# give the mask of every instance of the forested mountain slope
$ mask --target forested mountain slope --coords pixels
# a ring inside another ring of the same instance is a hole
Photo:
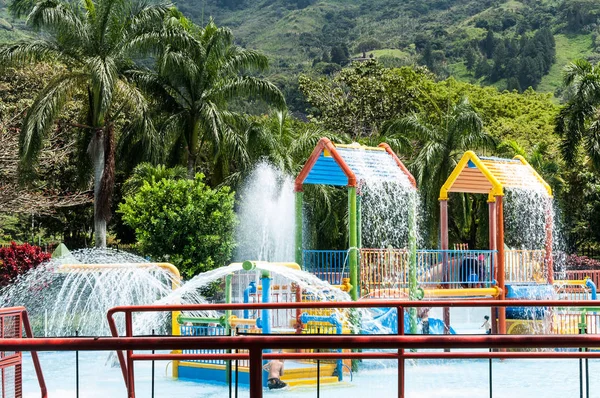
[[[345,64],[349,58],[373,55],[389,65],[400,65],[414,63],[426,65],[440,77],[453,76],[463,80],[479,81],[483,84],[493,84],[502,89],[525,89],[530,85],[543,91],[555,91],[559,86],[561,68],[572,59],[582,57],[596,61],[599,56],[600,38],[600,2],[593,0],[532,0],[528,1],[474,0],[180,0],[176,5],[199,23],[213,15],[218,24],[230,26],[241,43],[249,47],[259,49],[273,58],[272,69],[274,73],[300,71],[312,66],[317,72],[330,73],[338,69],[334,65]]]
[[[201,25],[213,17],[218,24],[231,27],[239,44],[265,52],[271,59],[271,76],[287,93],[294,109],[294,86],[299,72],[331,74],[354,58],[375,57],[388,66],[415,64],[425,65],[441,78],[453,76],[460,80],[522,91],[530,86],[539,91],[559,93],[562,67],[571,60],[582,57],[595,62],[600,58],[600,1],[594,0],[384,0],[177,0],[176,5],[189,17]],[[0,41],[11,41],[20,38],[24,22],[10,18],[6,8],[6,0],[0,0]]]

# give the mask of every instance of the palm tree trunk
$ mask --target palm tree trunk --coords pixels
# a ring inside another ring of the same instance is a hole
[[[95,247],[98,248],[106,248],[106,221],[100,214],[100,209],[101,205],[99,202],[100,191],[105,162],[104,145],[103,135],[101,130],[96,130],[94,134],[93,138],[90,144],[90,155],[92,159],[94,171],[94,225]]]
[[[194,179],[195,175],[196,163],[196,154],[192,154],[191,152],[188,152],[187,167],[187,178],[190,179]]]

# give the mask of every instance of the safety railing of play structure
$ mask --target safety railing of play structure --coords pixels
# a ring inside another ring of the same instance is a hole
[[[541,301],[531,300],[449,301],[407,302],[384,300],[367,300],[356,302],[267,303],[253,304],[217,304],[128,306],[116,307],[108,311],[109,324],[114,338],[52,339],[35,339],[28,344],[21,342],[0,342],[0,348],[4,345],[10,349],[37,350],[117,350],[129,398],[135,398],[134,362],[157,360],[200,360],[249,361],[250,398],[261,398],[263,391],[262,376],[264,360],[277,359],[390,359],[398,360],[398,397],[404,397],[404,363],[405,359],[534,358],[600,358],[600,352],[589,352],[586,347],[600,347],[600,335],[579,328],[568,335],[459,335],[447,336],[425,335],[404,335],[404,326],[405,311],[410,307],[531,307],[540,308]],[[273,335],[251,334],[239,336],[155,336],[137,337],[133,335],[133,314],[147,312],[196,311],[214,310],[219,311],[246,309],[274,310],[284,308],[339,309],[362,308],[395,308],[397,312],[398,335]],[[570,301],[551,300],[543,302],[544,308],[563,308],[595,310],[596,301]],[[460,349],[486,348],[491,351],[425,352],[407,351],[407,349]],[[151,354],[134,352],[134,350],[151,350],[200,350],[196,353],[183,354],[179,352]],[[125,337],[119,337],[114,317],[117,313],[125,316]],[[308,349],[353,349],[345,352],[302,352]],[[539,349],[551,350],[531,352],[509,351],[504,349]],[[270,353],[269,349],[282,350],[300,350],[296,352]],[[370,349],[393,349],[395,352],[365,351]],[[576,349],[580,351],[557,351],[556,349]],[[495,353],[490,349],[503,350]],[[203,350],[214,350],[206,354]]]
[[[338,285],[342,283],[342,278],[349,278],[348,255],[348,251],[344,250],[303,250],[303,269],[308,272],[312,273],[320,279],[328,282],[333,285]]]
[[[547,277],[545,263],[545,250],[504,250],[505,266],[505,281],[509,283],[530,282],[535,281],[540,282],[544,282]]]
[[[19,350],[1,349],[0,354],[0,397],[9,397],[22,398],[22,354]],[[10,339],[21,339],[24,333],[27,338],[32,338],[33,334],[25,307],[0,308],[0,342]],[[47,390],[38,357],[36,352],[32,352],[32,358],[40,389],[42,398],[47,398]]]
[[[416,275],[418,284],[431,287],[435,286],[446,287],[472,286],[485,287],[490,286],[494,280],[495,265],[494,258],[495,251],[485,250],[418,250],[416,256]],[[410,252],[405,249],[373,249],[363,248],[359,250],[360,268],[360,286],[372,297],[399,297],[405,294],[401,289],[405,289],[409,286],[410,264]],[[348,251],[304,250],[303,255],[303,269],[332,284],[340,284],[342,279],[348,276],[349,269],[347,265]]]

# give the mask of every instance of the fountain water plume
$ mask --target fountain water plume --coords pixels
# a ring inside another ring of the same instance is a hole
[[[294,228],[295,224],[293,179],[266,162],[261,162],[254,169],[240,191],[241,202],[238,211],[239,224],[237,230],[237,238],[238,246],[234,257],[241,261],[248,259],[267,261],[290,261],[294,259]]]

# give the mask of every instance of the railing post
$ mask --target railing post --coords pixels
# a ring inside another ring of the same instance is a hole
[[[405,372],[405,368],[404,349],[398,349],[398,398],[404,398]],[[404,335],[404,308],[400,306],[397,307],[398,331],[398,335]]]
[[[128,349],[126,353],[127,359],[127,382],[128,398],[135,398],[135,393],[134,370],[134,362],[132,358],[133,351]],[[132,315],[131,311],[127,311],[125,314],[126,330],[126,337],[133,337]]]
[[[262,348],[253,347],[249,349],[249,368],[250,390],[250,398],[262,398],[263,389],[262,380],[263,365],[262,364]]]

